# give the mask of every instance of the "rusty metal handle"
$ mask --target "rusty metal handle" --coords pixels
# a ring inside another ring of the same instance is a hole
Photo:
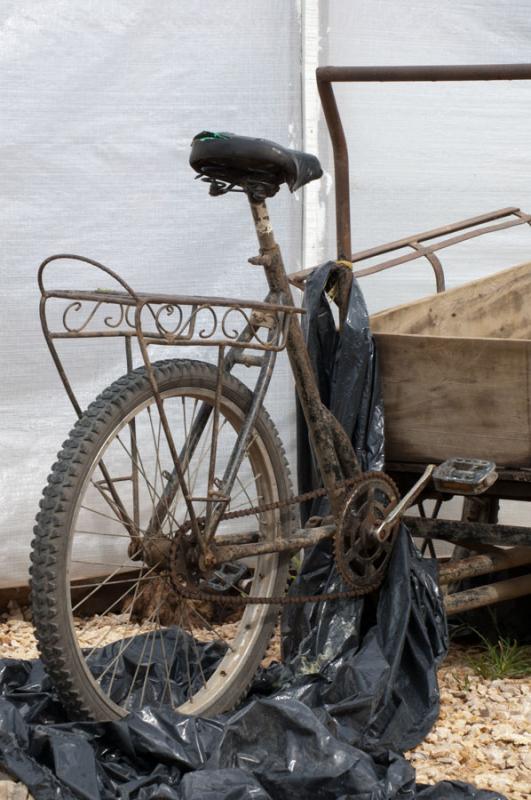
[[[350,259],[352,253],[349,186],[349,171],[348,150],[345,136],[332,86],[332,82],[416,82],[518,80],[531,80],[531,64],[496,64],[492,65],[388,66],[352,66],[348,67],[326,66],[317,68],[316,75],[319,94],[332,143],[334,160],[336,212],[336,230],[338,259]]]

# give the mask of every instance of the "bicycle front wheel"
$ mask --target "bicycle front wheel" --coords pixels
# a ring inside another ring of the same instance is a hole
[[[215,714],[232,708],[247,689],[263,657],[277,621],[278,606],[253,604],[230,606],[210,599],[186,600],[172,581],[172,542],[179,536],[181,552],[189,535],[189,510],[175,479],[174,465],[148,375],[143,367],[116,381],[89,406],[64,444],[43,493],[33,541],[31,574],[33,617],[40,654],[62,700],[72,715],[99,720],[115,719],[145,705],[168,705],[190,714]],[[171,360],[152,365],[177,452],[184,454],[183,467],[196,518],[204,520],[208,513],[207,496],[212,477],[218,486],[250,406],[253,394],[230,374],[223,378],[218,423],[214,425],[217,371],[213,366],[197,361]],[[260,542],[290,536],[291,510],[256,511],[256,507],[286,499],[292,494],[286,458],[273,423],[262,408],[258,416],[226,509],[244,512],[242,517],[221,519],[213,542],[222,542],[225,536],[252,531]],[[194,573],[193,581],[222,593],[275,597],[285,592],[290,555],[275,553],[235,562],[211,575]]]

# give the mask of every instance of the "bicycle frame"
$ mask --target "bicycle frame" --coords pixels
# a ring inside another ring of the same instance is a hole
[[[286,339],[286,347],[298,396],[306,421],[313,450],[329,499],[331,513],[338,524],[344,503],[344,488],[338,485],[346,478],[352,478],[361,471],[351,443],[341,427],[322,403],[300,325],[296,313],[289,314]],[[213,487],[215,453],[211,452],[210,481],[211,501],[207,500],[208,510],[204,532],[195,527],[206,564],[213,564],[262,552],[276,552],[282,549],[296,549],[307,547],[332,534],[335,526],[318,529],[308,536],[305,531],[296,539],[275,545],[267,544],[259,551],[253,531],[250,541],[242,541],[241,533],[236,542],[216,547],[213,553],[208,551],[218,525],[229,500],[234,480],[245,453],[257,415],[263,403],[276,359],[276,351],[272,350],[266,353],[253,394],[253,402],[230,458],[218,494]],[[261,254],[249,260],[254,264],[263,266],[270,290],[268,297],[276,297],[284,308],[296,309],[279,247],[275,240],[265,200],[257,203],[250,199],[250,205]],[[224,358],[224,350],[220,346],[218,362],[218,388],[214,409],[213,440],[217,427]],[[182,462],[190,458],[190,450],[187,444],[185,453],[175,459],[179,485],[185,492],[184,481],[180,476]],[[157,401],[167,437],[171,435],[164,413],[163,404]],[[206,412],[199,423],[204,427],[208,420]],[[229,357],[229,372],[234,359]],[[191,439],[198,438],[193,430]]]
[[[337,486],[345,478],[352,478],[361,471],[350,441],[338,423],[322,404],[300,325],[296,313],[289,314],[286,339],[286,347],[299,399],[308,427],[310,438],[323,482],[328,494],[332,514],[337,524],[344,504],[344,489]],[[235,477],[243,459],[256,419],[264,400],[276,359],[276,350],[269,350],[263,357],[260,372],[253,394],[253,401],[245,423],[238,437],[218,491],[213,488],[215,452],[211,451],[209,498],[203,498],[207,503],[206,525],[202,532],[193,517],[191,522],[201,547],[205,564],[212,565],[247,555],[307,547],[332,534],[335,526],[326,526],[311,533],[300,531],[295,540],[260,546],[253,531],[248,538],[239,533],[236,540],[209,551],[215,532],[229,501]],[[270,290],[268,298],[276,297],[284,308],[296,309],[279,247],[274,238],[273,231],[265,201],[257,203],[250,200],[250,205],[261,254],[249,260],[254,264],[263,266]],[[173,498],[178,487],[186,491],[183,467],[191,457],[193,442],[197,442],[213,410],[205,407],[190,435],[190,443],[180,455],[173,454],[178,481],[169,483],[157,510],[157,517],[164,512],[164,508]],[[224,367],[228,372],[237,361],[232,350],[225,363],[224,347],[220,347],[218,358],[218,387],[214,409],[213,441],[218,428],[219,402]],[[156,386],[153,386],[167,439],[171,435]],[[149,359],[144,351],[144,359],[147,365]],[[157,525],[147,530],[155,532]]]
[[[192,530],[200,548],[205,566],[264,552],[301,549],[333,534],[334,526],[324,526],[309,531],[301,530],[288,540],[261,544],[256,533],[225,535],[223,546],[213,547],[214,534],[228,504],[236,475],[243,459],[268,388],[278,352],[286,347],[295,381],[295,385],[307,424],[314,454],[329,498],[331,512],[337,524],[343,507],[344,480],[359,475],[360,469],[352,445],[339,423],[322,403],[298,318],[303,311],[295,305],[279,247],[275,241],[265,202],[255,203],[250,204],[261,255],[248,260],[263,266],[270,291],[263,302],[211,298],[137,294],[113,271],[92,260],[76,256],[52,256],[41,265],[39,272],[41,295],[41,321],[45,338],[62,381],[79,417],[82,412],[55,346],[55,339],[107,336],[125,336],[127,369],[132,369],[131,341],[135,337],[142,355],[174,466],[145,532],[145,540],[158,538],[157,553],[160,557],[160,525],[177,493],[181,493],[187,506]],[[218,380],[214,406],[202,405],[182,451],[177,452],[147,348],[152,344],[179,345],[215,345],[218,349]],[[231,371],[236,363],[259,368],[251,405],[221,479],[215,479],[215,447],[210,453],[208,497],[192,498],[185,479],[186,468],[212,414],[213,442],[216,437],[224,373]],[[44,272],[50,263],[65,258],[77,260],[103,271],[120,285],[121,292],[49,290],[44,286]],[[114,488],[112,479],[102,461],[99,466],[104,482],[112,496],[119,518],[132,540],[136,541],[138,524],[136,507],[131,519]],[[47,304],[52,299],[61,299],[69,302],[63,314],[63,331],[51,330],[47,318]],[[104,317],[105,330],[87,330],[99,307],[119,306],[119,318]],[[227,315],[233,311],[243,315],[247,323],[235,340],[226,323]],[[212,331],[195,333],[195,324],[199,314],[207,309],[214,319]],[[170,331],[161,323],[161,313],[172,314],[176,308],[180,316],[178,326]],[[89,303],[90,311],[81,325],[72,326],[69,315],[80,312]],[[194,500],[206,502],[204,528],[199,524],[194,508]],[[223,306],[227,307],[221,323],[223,338],[212,336],[218,321],[215,313]],[[135,453],[135,429],[130,425],[131,451]],[[191,305],[190,317],[183,322],[183,309]],[[146,313],[150,323],[155,323],[155,331],[146,329]],[[248,349],[261,351],[259,356],[246,353]],[[259,337],[258,332],[266,328],[266,337]]]

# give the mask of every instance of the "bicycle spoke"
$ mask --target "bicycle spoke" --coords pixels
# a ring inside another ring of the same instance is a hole
[[[147,409],[150,425],[156,456],[156,465],[154,483],[154,492],[156,495],[157,487],[157,483],[158,473],[161,477],[161,491],[163,490],[162,479],[162,468],[160,464],[160,447],[161,425],[161,420],[159,416],[159,422],[157,436],[155,436],[151,411],[149,405]]]
[[[252,502],[247,491],[247,487],[254,481],[255,482],[261,477],[260,475],[255,478],[254,477],[250,480],[246,486],[243,486],[238,476],[236,476],[236,480],[241,487],[241,490],[236,497],[240,496],[242,492],[244,492],[250,507],[257,504]],[[259,531],[261,527],[261,520],[258,512],[253,512],[254,515],[257,521],[259,526]]]
[[[119,521],[121,525],[126,525],[128,519],[134,526],[135,530],[137,530],[137,524],[128,518],[122,504],[121,508],[111,497],[108,497],[103,487],[92,479],[91,483],[111,509],[115,512],[117,521]],[[114,481],[111,481],[109,476],[110,481],[113,485],[115,494],[118,496],[118,492],[114,484]],[[123,518],[125,515],[126,519]],[[130,533],[129,536],[131,538]]]
[[[186,449],[185,451],[183,463],[185,464],[188,486],[190,489],[190,459],[188,451],[189,447],[189,438],[187,422],[186,405],[184,398],[185,397],[181,397],[181,401],[182,409],[184,430],[185,444]],[[192,415],[192,425],[195,414],[195,409],[197,405],[197,400],[196,398]]]
[[[109,693],[112,693],[112,688],[116,674],[117,665],[120,658],[123,654],[134,641],[135,636],[128,639],[123,639],[120,645],[120,648],[118,653],[98,678],[100,685],[103,678],[114,665],[113,673],[109,688]],[[132,614],[137,597],[140,584],[141,583],[137,582],[134,595],[130,607],[128,621],[131,625]],[[126,646],[123,644],[127,642]]]
[[[120,602],[130,593],[133,587],[129,587],[126,591],[105,610],[101,616],[105,616]],[[112,621],[107,627],[102,635],[96,644],[92,648],[88,655],[86,656],[87,660],[102,643],[107,636],[109,629],[112,628]]]
[[[134,570],[138,570],[143,567],[130,563],[122,562],[122,564],[117,564],[112,562],[106,561],[92,561],[80,559],[71,559],[71,563],[80,564],[109,567],[115,566],[121,569]]]
[[[156,496],[158,501],[164,500],[153,491],[153,487],[148,479],[145,471],[143,465],[142,459],[139,452],[138,454],[139,464],[139,469],[140,473],[144,479],[149,494],[151,499],[153,509],[156,509],[155,498]],[[121,440],[119,435],[117,435],[116,439],[120,444],[127,454],[132,458],[131,454]],[[173,521],[178,529],[179,526],[176,519],[171,513],[170,509],[166,506],[168,512],[172,517]]]
[[[145,581],[151,581],[159,579],[161,577],[158,575],[147,577],[143,577],[139,579],[137,577],[128,579],[121,579],[114,581],[110,584],[112,586],[130,583],[134,583],[138,580]],[[85,588],[99,588],[103,585],[101,581],[96,583],[86,583],[80,584],[76,583],[71,586],[72,591]]]
[[[169,672],[169,668],[167,659],[164,638],[161,629],[160,613],[157,614],[157,618],[159,629],[159,634],[162,652],[163,653],[164,665],[166,676],[166,683],[162,693],[161,698],[159,702],[159,707],[163,707],[162,706],[163,699],[166,692],[166,687],[169,688],[171,681]]]
[[[249,504],[248,500],[245,500],[235,506],[231,503],[230,511],[237,511],[243,508],[248,508]],[[263,497],[262,495],[257,495],[256,499],[256,503],[260,503],[262,501]]]
[[[144,699],[147,682],[151,667],[155,642],[156,631],[152,631],[147,634],[147,637],[152,636],[152,641],[148,664],[145,673],[140,700],[140,707],[144,706]],[[154,617],[160,612],[160,608],[162,604],[162,597],[158,603],[155,611],[153,615]]]
[[[115,506],[118,510],[118,514],[120,522],[130,533],[134,527],[134,523],[126,512],[118,492],[111,478],[106,466],[101,459],[98,463],[98,467],[102,474],[109,491],[113,498]]]
[[[231,498],[231,503],[237,500],[244,492],[250,504],[253,505],[246,490],[252,483],[256,483],[262,476],[260,472],[260,474],[252,476],[245,485],[244,485],[238,475],[236,479],[240,487],[240,489],[235,496]]]
[[[207,685],[206,684],[206,678],[204,674],[201,655],[198,648],[197,643],[192,627],[190,622],[190,635],[192,639],[193,646],[196,656],[197,663],[199,667],[199,671],[200,671],[203,682],[203,686]]]
[[[114,522],[118,523],[123,526],[123,522],[116,517],[112,517],[109,515],[97,510],[97,509],[92,508],[85,505],[81,505],[79,509],[85,510],[96,515]],[[142,532],[144,531],[139,531]]]
[[[72,608],[72,614],[84,603],[91,597],[94,595],[97,589],[108,584],[112,579],[123,567],[117,568],[108,576],[100,583],[98,584],[96,588]],[[155,569],[153,566],[146,575],[147,575]],[[75,586],[72,588],[80,588]]]
[[[192,476],[192,481],[189,487],[190,495],[194,496],[200,469],[204,459],[208,445],[208,435],[205,435],[205,437],[201,452],[198,461],[198,463]],[[187,522],[189,518],[188,508],[186,509],[183,523]],[[204,503],[203,506],[198,509],[198,516],[201,516],[204,509]],[[212,415],[209,419],[209,425],[213,424]]]
[[[128,693],[123,704],[126,708],[130,698],[143,661],[145,652],[151,632],[151,630],[145,637],[142,648],[142,651],[138,660]],[[152,618],[160,606],[162,601],[159,601],[159,605],[156,611],[152,612],[147,620],[148,624],[151,624]],[[145,690],[145,682],[147,675],[147,670],[144,680],[142,698]],[[142,700],[141,701],[140,705],[142,705]]]
[[[215,627],[199,612],[195,606],[192,606],[192,610],[196,615],[208,628],[215,636],[227,646],[227,648],[234,652],[234,649],[227,641],[223,636],[219,634]]]
[[[177,650],[177,647],[179,643],[179,638],[176,634],[170,661],[169,660],[170,669],[172,668],[174,663]],[[166,692],[166,690],[170,688],[171,681],[171,677],[170,677],[161,697],[161,705],[163,704]],[[171,691],[169,691],[169,701],[173,708]]]
[[[185,436],[185,442],[183,447],[180,452],[179,459],[187,478],[187,486],[190,487],[190,479],[189,464],[201,435],[200,431],[198,436],[194,434],[194,424],[197,406],[199,401],[198,398],[194,398],[194,405],[192,411],[192,420],[189,434],[188,432],[187,417],[185,397],[181,396],[181,410],[184,422]],[[158,502],[154,521],[150,522],[149,529],[154,524],[159,524],[158,520],[163,516],[165,509],[169,508],[173,510],[175,507],[181,494],[181,490],[174,467],[172,471],[168,476],[166,486],[162,486],[162,500]]]
[[[212,430],[209,466],[207,486],[206,485],[207,492],[206,496],[210,497],[210,493],[214,491],[215,470],[216,466],[217,452],[219,433],[219,420],[221,392],[223,380],[224,346],[219,346],[218,351],[217,380],[216,385],[214,408]],[[213,509],[213,502],[207,503],[206,518],[207,529]]]
[[[80,535],[95,536],[99,536],[113,538],[122,538],[126,539],[130,541],[130,536],[127,534],[122,534],[103,531],[82,529],[75,529],[74,533]],[[160,536],[150,536],[150,541],[167,541],[169,537],[162,535]],[[144,535],[145,531],[138,531]]]
[[[153,494],[151,498],[152,506],[151,519],[155,519],[156,517],[158,505],[163,495],[163,486],[162,469],[160,465],[160,451],[161,419],[159,414],[158,434],[155,437],[150,405],[147,409],[153,441],[155,449],[155,472],[153,484]],[[161,495],[159,496],[157,492],[158,474],[160,471]],[[165,516],[163,523],[167,522],[167,516]],[[157,503],[155,500],[157,497]]]
[[[113,572],[104,579],[98,586],[99,587],[103,586],[110,582],[115,575],[120,571],[120,568],[116,568]],[[72,614],[85,602],[94,595],[96,589],[84,598],[76,605],[72,609]],[[138,551],[132,555],[137,555],[140,551]],[[133,556],[130,557],[133,558]]]
[[[186,674],[188,685],[188,695],[187,699],[190,700],[191,695],[192,685],[190,671],[190,665],[188,655],[188,651],[185,652],[186,666]],[[180,612],[180,629],[183,630],[183,612],[184,606],[180,606],[179,610]],[[191,633],[187,634],[193,638],[193,635]],[[186,632],[186,628],[184,624],[184,629]]]

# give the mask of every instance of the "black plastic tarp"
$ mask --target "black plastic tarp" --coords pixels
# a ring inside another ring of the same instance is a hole
[[[477,789],[454,779],[429,787],[416,784],[414,770],[401,753],[421,742],[437,718],[439,703],[436,670],[447,649],[447,634],[443,606],[432,561],[420,558],[406,529],[402,526],[386,578],[379,592],[364,598],[291,607],[283,621],[283,664],[273,664],[256,675],[248,697],[236,711],[210,719],[187,717],[164,706],[154,670],[149,705],[116,723],[68,723],[39,661],[1,660],[0,664],[0,765],[28,786],[36,799],[66,798],[148,800],[163,798],[178,800],[376,800],[496,800],[501,795]],[[310,354],[315,368],[326,367],[323,395],[352,437],[364,468],[381,468],[383,452],[383,420],[374,349],[363,299],[355,281],[343,336],[338,340],[323,292],[331,265],[325,265],[312,277],[306,294]],[[328,543],[308,552],[292,592],[332,591],[341,587]],[[143,651],[141,647],[127,649],[131,662],[120,667],[130,670]],[[99,650],[102,666],[120,643]],[[205,668],[215,655],[212,648],[204,648]],[[169,628],[167,636],[184,636],[177,628]],[[178,684],[179,652],[173,672]]]
[[[339,336],[325,291],[335,267],[335,262],[327,262],[317,269],[306,282],[303,306],[307,310],[302,320],[306,342],[322,400],[340,422],[350,437],[363,471],[384,469],[384,416],[375,345],[370,330],[368,312],[359,284],[353,279],[346,316]],[[298,478],[300,491],[304,492],[317,486],[320,480],[310,447],[306,425],[299,405],[297,405]],[[307,504],[301,509],[303,525],[309,515],[323,513],[323,500],[313,504]]]

